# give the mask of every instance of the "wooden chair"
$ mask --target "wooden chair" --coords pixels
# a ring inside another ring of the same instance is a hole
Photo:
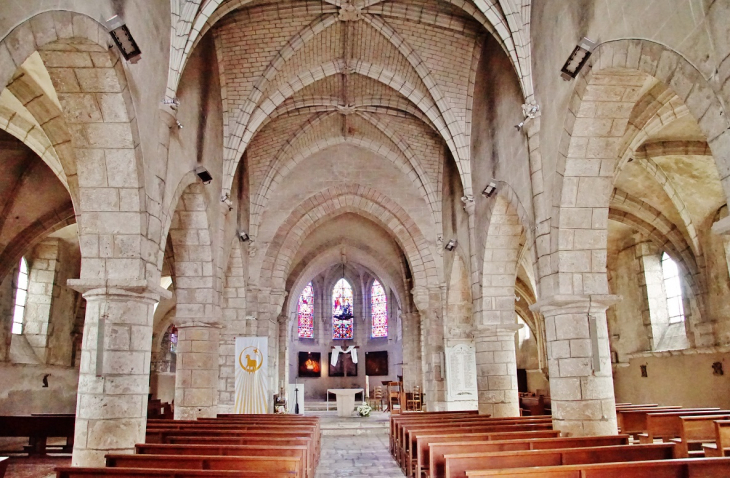
[[[383,407],[383,390],[382,386],[376,386],[374,389],[372,398],[370,400],[370,405],[374,410],[382,411]]]
[[[401,386],[400,382],[388,382],[388,411],[392,414],[397,414],[401,413],[402,409],[401,404]]]
[[[420,386],[415,386],[411,398],[407,400],[406,406],[406,410],[411,411],[421,411],[421,407],[422,399]]]

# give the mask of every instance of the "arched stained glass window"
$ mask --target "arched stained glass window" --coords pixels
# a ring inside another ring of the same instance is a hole
[[[28,264],[25,258],[21,258],[19,269],[16,292],[12,328],[12,334],[22,334],[23,332],[24,315],[27,298],[29,278]]]
[[[388,337],[388,310],[387,299],[384,288],[382,286],[376,279],[371,286],[371,307],[372,329],[372,337]]]
[[[353,339],[353,290],[349,283],[343,278],[336,283],[333,289],[333,339]]]
[[[311,282],[309,282],[300,295],[298,302],[298,334],[299,338],[313,338],[314,322],[314,300],[313,287]]]

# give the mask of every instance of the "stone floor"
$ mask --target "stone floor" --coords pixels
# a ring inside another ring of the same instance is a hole
[[[57,456],[50,456],[39,458],[32,458],[25,456],[12,457],[9,464],[4,478],[50,478],[56,476],[54,468],[58,466],[70,466],[71,462],[71,455],[59,455]]]
[[[388,434],[367,434],[354,436],[323,436],[321,455],[315,478],[400,478],[404,475],[388,451]]]

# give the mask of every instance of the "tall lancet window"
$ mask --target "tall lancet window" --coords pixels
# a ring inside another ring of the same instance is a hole
[[[333,289],[333,339],[353,339],[353,290],[349,283],[343,278],[336,283]]]
[[[312,284],[310,281],[300,295],[298,302],[298,334],[299,338],[313,338],[314,322],[314,297]]]
[[[662,256],[662,267],[664,282],[666,293],[669,321],[671,323],[683,322],[685,319],[683,307],[681,286],[677,264],[665,251]]]
[[[21,258],[19,267],[13,317],[12,330],[12,334],[22,334],[23,332],[24,316],[27,297],[29,279],[28,278],[29,274],[27,262],[25,258]]]
[[[388,310],[387,299],[384,288],[382,286],[376,279],[371,288],[371,307],[372,329],[372,337],[388,337]]]

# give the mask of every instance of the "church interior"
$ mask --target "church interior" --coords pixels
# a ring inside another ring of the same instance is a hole
[[[581,447],[616,446],[614,458],[565,458],[584,477],[655,476],[661,466],[695,478],[730,477],[730,453],[730,0],[24,0],[0,0],[0,457],[0,475],[72,478],[87,476],[152,476],[351,477],[524,476],[484,471],[502,466],[452,463],[445,474],[429,458],[523,448],[426,449],[423,464],[417,423],[465,435],[500,431],[578,456]],[[170,449],[174,444],[177,455],[243,455],[228,465],[203,460],[199,474],[166,474],[149,468],[186,467]],[[268,433],[310,437],[290,449],[251,436]],[[210,441],[176,441],[172,436],[185,429]],[[672,423],[672,433],[652,428],[657,415]],[[550,466],[529,476],[566,477]],[[692,423],[705,435],[691,439]]]

